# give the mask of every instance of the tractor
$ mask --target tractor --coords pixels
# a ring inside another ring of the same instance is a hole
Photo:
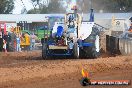
[[[84,57],[97,58],[99,55],[99,32],[98,28],[94,26],[94,16],[93,9],[91,9],[90,20],[88,21],[83,21],[81,15],[77,13],[77,8],[75,5],[72,9],[73,11],[72,13],[68,13],[63,17],[49,17],[49,25],[47,31],[47,33],[45,33],[44,37],[41,42],[42,44],[42,57],[45,59],[52,56],[72,56],[77,59],[78,58],[86,58]]]

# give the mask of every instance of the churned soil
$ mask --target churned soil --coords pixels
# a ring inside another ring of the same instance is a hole
[[[32,51],[27,52],[14,52],[4,53],[0,53],[0,88],[83,88],[80,84],[80,80],[82,76],[81,73],[81,69],[84,68],[89,74],[89,78],[93,80],[97,79],[98,80],[132,80],[132,57],[130,56],[117,56],[113,57],[106,54],[104,54],[100,57],[96,59],[65,59],[61,58],[55,59],[43,60],[41,57],[41,51]],[[95,85],[97,86],[88,86],[85,88],[132,88],[132,85],[128,85],[118,86],[117,85],[113,86],[109,86],[107,85],[103,86],[99,86]]]

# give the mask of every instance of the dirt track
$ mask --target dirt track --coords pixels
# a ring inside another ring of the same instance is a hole
[[[121,80],[119,79],[128,80],[132,80],[132,57],[130,56],[126,56],[108,57],[107,55],[103,55],[103,56],[97,59],[66,59],[60,60],[62,59],[52,60],[43,60],[40,58],[41,52],[39,51],[34,51],[36,52],[31,52],[9,53],[5,54],[1,53],[0,58],[0,88],[84,88],[80,85],[79,81],[81,77],[81,69],[82,67],[90,73],[90,78],[93,79],[98,79],[98,80],[102,79],[107,80],[111,79],[114,80],[114,79]],[[95,86],[85,87],[88,88],[132,88],[132,85],[128,85],[130,86]]]

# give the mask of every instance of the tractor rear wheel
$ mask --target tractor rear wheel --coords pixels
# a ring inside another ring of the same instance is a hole
[[[99,56],[99,52],[97,52],[95,47],[91,47],[91,58],[98,58]]]
[[[74,43],[73,50],[74,57],[75,59],[79,59],[79,48],[78,43]]]
[[[92,46],[88,47],[84,47],[83,50],[82,54],[83,52],[83,57],[86,58],[90,58],[94,59],[99,57],[99,52],[97,52],[95,46]]]
[[[100,47],[99,38],[99,30],[97,28],[93,28],[93,29],[90,35],[89,34],[89,38],[88,36],[84,41],[84,42],[93,44],[93,45],[88,47],[84,47],[83,51],[85,52],[85,56],[87,57],[94,58],[98,58],[99,56]]]

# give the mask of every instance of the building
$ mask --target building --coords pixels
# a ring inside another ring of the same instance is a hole
[[[0,14],[0,23],[8,23],[8,25],[10,24],[14,24],[12,25],[16,24],[16,25],[20,23],[25,23],[30,25],[33,26],[32,24],[34,24],[41,23],[43,25],[42,23],[47,22],[47,17],[50,16],[63,16],[66,14]],[[115,20],[118,25],[118,27],[123,25],[124,28],[124,26],[129,27],[129,19],[132,15],[132,13],[95,13],[94,15],[95,21],[96,23],[106,28],[112,28],[112,22],[113,16]],[[90,14],[84,14],[83,16],[83,20],[86,21],[88,21],[90,16]],[[119,23],[120,22],[122,23]]]

